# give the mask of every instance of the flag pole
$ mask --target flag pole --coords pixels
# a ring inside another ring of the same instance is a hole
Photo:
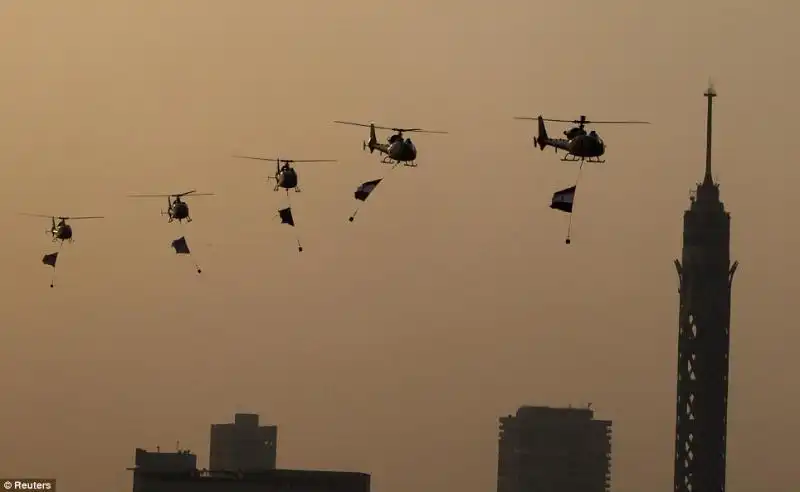
[[[571,231],[575,202],[575,198],[577,194],[577,186],[581,177],[582,173],[582,168],[584,163],[585,162],[581,161],[575,183],[575,189],[573,193],[572,201],[572,205],[573,209],[570,214],[567,233],[565,241],[567,245],[571,244]]]

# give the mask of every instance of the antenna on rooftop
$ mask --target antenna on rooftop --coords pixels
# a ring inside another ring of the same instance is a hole
[[[708,89],[704,94],[708,101],[707,110],[706,153],[706,160],[704,181],[709,183],[713,182],[711,167],[711,157],[712,135],[712,116],[713,98],[718,96],[714,88],[713,82],[709,79]]]

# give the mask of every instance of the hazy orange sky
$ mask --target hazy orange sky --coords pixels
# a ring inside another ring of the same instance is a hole
[[[260,0],[4,0],[0,5],[0,225],[4,230],[0,349],[0,475],[57,477],[62,492],[128,490],[135,447],[171,449],[177,439],[207,462],[209,424],[229,421],[235,411],[253,411],[279,426],[279,467],[358,470],[372,473],[375,492],[496,490],[497,418],[524,404],[593,405],[599,418],[614,420],[614,492],[671,489],[678,298],[673,259],[680,256],[682,218],[690,190],[703,175],[706,84],[710,76],[718,88],[713,169],[732,219],[732,258],[742,262],[733,287],[728,491],[796,492],[797,393],[797,249],[798,169],[792,144],[798,105],[797,2],[725,0],[652,3],[630,0],[597,2],[364,0],[267,2]],[[531,146],[535,124],[512,121],[512,116],[541,114],[552,118],[647,119],[654,125],[597,127],[609,146],[606,164],[585,168],[575,208],[572,246],[563,245],[567,216],[547,208],[553,191],[573,184],[577,168]],[[354,188],[388,169],[360,149],[366,130],[332,125],[335,118],[446,130],[450,135],[417,136],[419,168],[395,170],[350,225]],[[286,199],[265,183],[270,166],[228,158],[233,153],[340,160],[339,164],[298,165],[303,193],[291,197],[305,252],[297,254],[292,230],[271,219]],[[109,217],[74,224],[76,241],[60,256],[56,289],[49,289],[50,269],[39,260],[54,247],[44,233],[48,220],[20,217],[18,212]],[[182,227],[159,216],[161,201],[129,200],[127,193],[170,193],[192,188],[218,194],[190,201],[195,222]],[[184,233],[205,272],[198,278],[188,258],[175,256],[168,243]]]

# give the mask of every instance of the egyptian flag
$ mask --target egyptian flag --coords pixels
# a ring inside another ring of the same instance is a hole
[[[382,179],[371,180],[360,185],[354,194],[355,200],[365,201],[368,197],[382,180]]]
[[[188,255],[191,253],[186,240],[183,236],[173,241],[171,245],[175,252],[179,255],[183,254]]]
[[[278,212],[282,224],[287,224],[293,227],[295,226],[290,206],[286,208],[282,209],[281,208]]]
[[[56,267],[57,258],[59,253],[55,252],[56,253],[47,254],[43,256],[42,260],[43,264],[50,266],[54,268]]]
[[[561,190],[554,193],[552,199],[550,208],[564,212],[571,213],[573,209],[574,196],[576,191],[576,186],[572,186],[572,187]]]

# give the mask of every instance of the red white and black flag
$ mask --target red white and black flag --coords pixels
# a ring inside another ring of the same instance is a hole
[[[576,190],[576,186],[574,186],[555,192],[553,195],[550,208],[572,214],[574,198]]]

